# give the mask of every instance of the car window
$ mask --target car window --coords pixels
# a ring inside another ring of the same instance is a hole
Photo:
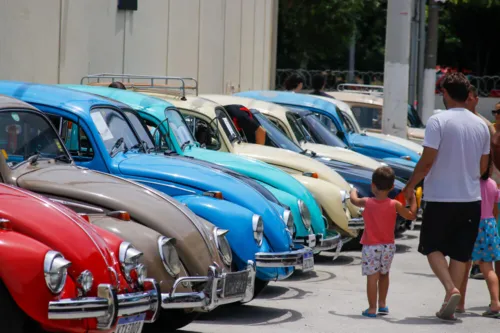
[[[282,133],[286,135],[286,129],[282,126],[278,120],[267,117]]]
[[[314,139],[314,142],[327,145],[346,148],[346,144],[336,135],[331,131],[321,122],[319,118],[312,113],[308,113],[301,116],[300,120],[303,125],[307,129]]]
[[[138,117],[136,113],[131,110],[125,110],[127,109],[123,110],[128,119],[139,136],[139,137],[146,146],[145,148],[154,148],[154,145],[152,140],[152,136],[149,132],[148,134],[148,129],[145,125],[143,121]]]
[[[381,129],[381,125],[382,111],[380,108],[376,108],[361,106],[352,106],[351,109],[353,113],[361,128],[377,129]]]
[[[167,108],[165,111],[165,117],[168,118],[168,122],[169,128],[173,133],[180,147],[187,143],[193,143],[196,141],[185,120],[178,110],[174,108]]]
[[[110,108],[96,108],[91,110],[91,116],[108,152],[111,153],[115,146],[115,151],[125,150],[136,146],[140,143],[133,130],[123,115],[119,112]],[[123,143],[118,146],[117,145],[123,140]]]
[[[94,155],[94,150],[92,147],[88,136],[82,128],[76,123],[63,117],[51,116],[50,118],[55,127],[58,129],[60,136],[69,152],[74,159],[78,161],[88,161],[93,159]]]
[[[187,114],[184,114],[184,118],[188,127],[193,134],[196,141],[201,145],[205,145],[206,148],[212,150],[218,150],[222,147],[218,136],[213,127],[211,127],[209,123],[202,118]]]
[[[39,154],[39,158],[53,158],[62,155],[68,155],[55,130],[45,118],[38,114],[30,111],[23,111],[17,110],[15,111],[4,111],[0,113],[0,149],[4,150],[8,156],[7,161],[11,167],[26,160],[26,159],[35,154]]]
[[[285,149],[300,153],[304,150],[292,141],[283,133],[267,118],[259,112],[254,110],[251,110],[254,117],[266,131],[266,145],[271,145],[276,147]]]

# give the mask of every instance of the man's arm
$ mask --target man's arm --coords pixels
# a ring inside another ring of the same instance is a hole
[[[489,154],[487,155],[482,155],[480,161],[480,174],[482,175],[487,171],[488,167],[488,165],[490,161],[489,159],[490,155]]]
[[[407,182],[405,194],[407,194],[407,197],[410,197],[417,184],[418,184],[423,180],[430,170],[436,158],[438,151],[437,149],[430,148],[425,146],[421,157],[415,168],[413,173],[408,182]]]
[[[255,132],[256,140],[256,144],[265,145],[266,133],[265,129],[261,126],[259,126]]]

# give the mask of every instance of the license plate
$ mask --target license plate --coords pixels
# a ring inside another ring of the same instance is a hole
[[[306,252],[303,257],[303,261],[302,270],[303,272],[312,271],[314,268],[314,257],[312,251],[310,252]]]
[[[115,332],[118,333],[141,333],[142,331],[145,318],[146,314],[145,313],[137,315],[124,317],[123,317],[118,320],[118,322],[117,327]]]
[[[247,285],[248,281],[248,271],[243,271],[241,272],[233,273],[226,275],[224,286],[224,296],[227,297],[242,295],[246,292]]]

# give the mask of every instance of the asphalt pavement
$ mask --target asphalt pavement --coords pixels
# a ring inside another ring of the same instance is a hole
[[[258,298],[246,305],[221,307],[210,313],[203,316],[180,332],[254,333],[345,332],[353,333],[360,332],[457,332],[495,332],[499,330],[500,320],[485,318],[480,316],[489,303],[489,297],[484,280],[470,280],[466,303],[467,313],[458,316],[459,320],[452,324],[437,319],[434,315],[439,308],[445,294],[439,282],[432,273],[425,258],[417,252],[419,230],[407,232],[402,238],[397,239],[397,253],[392,266],[388,304],[391,312],[389,316],[370,319],[361,316],[361,311],[368,307],[365,292],[365,278],[361,277],[360,252],[342,252],[340,257],[335,261],[331,261],[331,256],[328,252],[315,262],[315,272],[296,274],[284,281],[271,283]]]

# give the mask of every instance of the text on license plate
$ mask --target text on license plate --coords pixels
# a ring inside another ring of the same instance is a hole
[[[308,252],[304,254],[303,260],[302,271],[305,272],[310,271],[314,269],[314,257],[312,252]]]
[[[137,315],[124,317],[123,317],[118,320],[118,322],[117,327],[115,332],[118,333],[141,333],[142,331],[145,318],[145,313]]]
[[[226,277],[224,287],[224,296],[227,297],[231,296],[242,295],[245,293],[248,281],[248,271],[241,271],[243,272],[228,274]]]

